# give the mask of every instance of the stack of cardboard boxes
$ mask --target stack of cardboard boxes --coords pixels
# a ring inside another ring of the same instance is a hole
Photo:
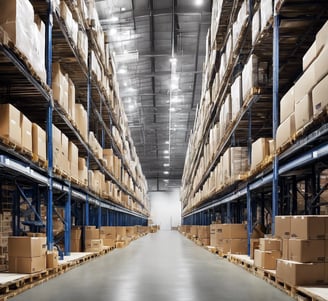
[[[212,224],[210,227],[210,240],[211,246],[215,247],[219,250],[224,254],[229,254],[227,253],[236,254],[247,254],[247,225],[243,224]]]
[[[210,245],[210,226],[198,226],[197,233],[197,238],[199,242],[203,245]]]
[[[14,273],[33,273],[41,271],[46,269],[46,254],[47,248],[46,241],[46,237],[17,237],[13,236],[8,238],[9,269],[9,272]]]
[[[280,239],[270,238],[260,238],[259,241],[259,249],[256,249],[254,253],[254,265],[261,268],[270,270],[274,270],[276,269],[276,265],[277,259],[281,258],[281,241]]]
[[[83,228],[84,232],[84,240],[85,252],[99,252],[101,251],[103,246],[103,242],[101,238],[100,240],[100,233],[99,229],[96,228],[96,226],[86,226]]]
[[[277,216],[275,220],[276,222],[276,236],[282,238],[282,259],[277,259],[277,268],[276,275],[279,280],[294,286],[328,283],[328,239],[327,235],[328,231],[328,216]]]
[[[313,117],[319,114],[328,104],[327,96],[328,68],[328,49],[327,45],[328,37],[328,21],[317,34],[315,41],[303,58],[303,74],[283,97],[280,103],[280,125],[277,130],[276,147],[278,148],[283,146],[288,143],[296,132],[311,122]]]

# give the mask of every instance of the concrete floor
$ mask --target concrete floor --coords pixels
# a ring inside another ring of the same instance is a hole
[[[198,246],[175,231],[161,231],[155,234],[151,234],[131,243],[128,247],[114,251],[70,271],[19,295],[11,300],[56,301],[60,300],[71,301],[171,301],[222,301],[229,300],[234,301],[243,300],[293,300],[264,281],[248,273],[241,268],[226,261]]]

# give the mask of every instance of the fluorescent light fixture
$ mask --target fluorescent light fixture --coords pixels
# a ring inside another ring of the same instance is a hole
[[[179,86],[177,81],[172,81],[171,84],[171,90],[177,90]]]
[[[175,108],[169,108],[170,113],[171,112],[175,112]]]
[[[164,150],[164,154],[169,154],[169,150]]]
[[[128,72],[126,67],[121,67],[118,71],[119,74],[127,74],[127,72]]]
[[[116,16],[112,16],[110,19],[111,22],[118,22],[119,20],[120,19]]]
[[[122,84],[126,87],[128,85],[127,82],[125,82]]]
[[[133,110],[135,107],[135,105],[133,104],[129,104],[128,108],[129,110]]]
[[[203,0],[196,0],[195,3],[197,6],[201,6],[203,4]]]
[[[169,141],[165,141],[165,144],[169,144]]]
[[[168,182],[170,181],[167,179],[163,179],[163,181],[167,183]]]
[[[127,8],[123,7],[122,6],[121,11],[126,11],[126,9]]]
[[[169,171],[165,171],[162,173],[166,174],[169,174]]]
[[[164,156],[164,159],[169,159],[171,157],[167,156]]]
[[[164,163],[163,166],[165,167],[169,167],[169,163]]]

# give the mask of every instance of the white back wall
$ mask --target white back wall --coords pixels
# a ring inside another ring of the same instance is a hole
[[[171,191],[159,192],[150,192],[151,213],[151,217],[154,224],[160,225],[161,230],[171,230],[171,227],[175,227],[181,224],[181,211],[180,192],[178,188]]]

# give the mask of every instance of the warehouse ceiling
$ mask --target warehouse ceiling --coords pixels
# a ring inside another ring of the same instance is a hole
[[[107,33],[109,45],[111,51],[118,84],[120,97],[124,104],[130,127],[131,132],[144,173],[147,178],[150,190],[163,190],[180,185],[189,135],[193,125],[196,108],[201,96],[202,73],[205,54],[205,40],[211,17],[211,0],[97,0],[96,4],[100,19],[104,29]]]

